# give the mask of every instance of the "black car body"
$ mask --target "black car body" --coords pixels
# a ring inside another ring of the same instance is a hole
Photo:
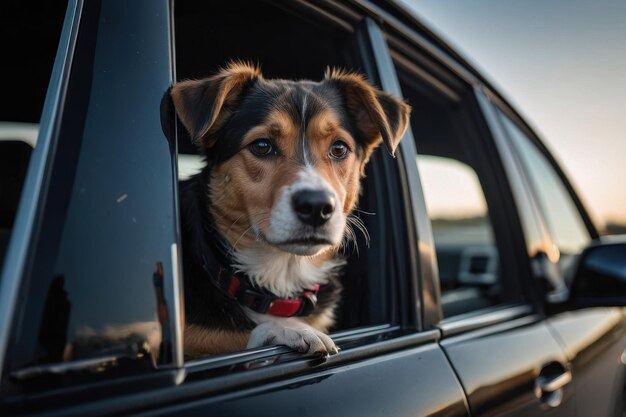
[[[20,200],[2,227],[8,243],[0,283],[0,410],[1,414],[98,415],[124,414],[161,415],[381,416],[424,415],[615,416],[622,415],[626,337],[623,282],[624,246],[620,242],[603,243],[568,181],[530,127],[480,74],[397,3],[371,0],[332,1],[202,2],[155,0],[70,0],[39,125],[39,136],[26,171]],[[319,78],[326,64],[358,69],[386,91],[406,98],[414,108],[411,124],[395,159],[378,151],[368,169],[361,205],[372,238],[370,247],[348,255],[344,298],[334,339],[343,350],[325,361],[278,346],[185,361],[182,345],[183,319],[177,181],[196,159],[170,108],[160,105],[163,94],[176,79],[201,77],[232,57],[260,60],[268,77]],[[418,155],[454,160],[475,171],[488,208],[483,218],[429,218]],[[482,239],[457,239],[461,232],[479,227]],[[577,229],[575,237],[560,232]],[[8,90],[26,94],[14,85]]]

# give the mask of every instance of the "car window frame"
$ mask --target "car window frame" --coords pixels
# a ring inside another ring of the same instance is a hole
[[[436,334],[431,332],[423,334],[410,334],[418,325],[417,298],[415,276],[416,258],[404,243],[412,240],[404,236],[412,229],[407,223],[412,219],[405,216],[407,196],[397,184],[406,182],[406,176],[397,161],[402,159],[399,151],[396,160],[388,155],[384,149],[379,149],[370,162],[379,170],[374,181],[378,182],[377,189],[386,191],[386,195],[380,196],[380,200],[386,202],[386,210],[394,213],[382,221],[392,229],[389,235],[394,237],[385,244],[393,247],[393,262],[386,262],[400,269],[393,280],[381,280],[381,285],[386,285],[390,323],[369,325],[362,327],[343,330],[329,334],[332,338],[340,343],[348,342],[359,345],[358,349],[366,349],[369,345],[372,354],[378,351],[377,346],[385,340],[384,345],[393,350],[397,340],[398,346],[406,343],[404,338],[419,340],[435,340]],[[266,368],[260,375],[252,378],[256,381],[261,381],[275,374],[274,369],[283,358],[293,356],[294,351],[284,346],[269,346],[232,353],[210,356],[185,362],[186,372],[191,375],[200,375],[208,371],[220,368],[229,364],[260,366]],[[388,72],[381,78],[378,63],[388,53],[381,31],[373,20],[366,18],[355,26],[355,38],[359,58],[369,79],[385,88],[389,86],[387,79]],[[320,19],[326,19],[329,25],[350,26],[353,22],[349,23],[341,20],[339,15],[330,16],[319,10],[311,9],[309,5],[299,2],[290,7],[296,10],[302,10],[309,14],[315,13]],[[351,351],[343,351],[332,357],[341,363],[351,356]],[[312,359],[309,355],[297,354],[296,364],[309,363]],[[400,146],[409,140],[404,139]]]

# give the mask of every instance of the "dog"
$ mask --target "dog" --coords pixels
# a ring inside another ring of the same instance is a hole
[[[339,250],[348,233],[350,214],[357,202],[365,166],[374,150],[383,142],[392,156],[408,125],[410,108],[405,102],[375,88],[361,74],[329,68],[320,82],[265,79],[257,66],[244,62],[231,62],[212,77],[178,82],[171,87],[170,96],[179,119],[193,141],[205,154],[207,163],[202,172],[179,184],[180,196],[186,326],[184,336],[185,355],[190,358],[270,345],[285,345],[297,351],[320,356],[335,354],[339,351],[327,333],[332,326],[341,291],[339,277],[344,261]]]

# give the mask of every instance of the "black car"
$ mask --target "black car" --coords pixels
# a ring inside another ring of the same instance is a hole
[[[0,415],[142,415],[393,416],[416,415],[622,416],[626,335],[626,240],[601,238],[560,168],[528,125],[478,72],[399,4],[380,0],[310,1],[72,0],[68,4],[7,1],[1,7],[4,87],[0,119],[0,371]],[[406,99],[413,108],[411,124],[395,158],[377,151],[368,169],[358,210],[372,238],[347,251],[348,264],[342,279],[345,289],[333,338],[342,351],[325,360],[276,346],[186,361],[182,350],[183,314],[178,182],[203,164],[169,107],[160,105],[164,93],[175,80],[204,77],[232,58],[259,61],[267,77],[320,79],[327,65],[359,70],[382,89]]]

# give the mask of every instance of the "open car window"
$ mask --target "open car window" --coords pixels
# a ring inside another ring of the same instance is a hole
[[[268,2],[222,2],[202,3],[178,0],[175,9],[176,77],[179,80],[203,78],[214,74],[229,61],[241,60],[259,64],[265,78],[302,79],[321,80],[328,66],[365,73],[365,69],[355,34],[344,25],[311,12],[306,7]],[[390,157],[379,149],[366,169],[366,177],[363,181],[356,215],[363,223],[368,235],[355,229],[356,244],[351,244],[341,251],[347,259],[347,264],[340,276],[343,293],[336,315],[336,321],[331,331],[339,335],[338,341],[347,340],[345,334],[350,334],[351,343],[358,339],[354,329],[361,328],[383,332],[399,329],[401,315],[397,301],[400,289],[393,276],[398,263],[394,261],[388,217],[393,209],[390,205],[389,190],[382,181],[389,180],[382,171],[382,160]],[[205,162],[183,127],[178,125],[178,177],[182,182],[201,170]],[[258,20],[259,14],[266,17]],[[206,363],[215,361],[207,359]]]

